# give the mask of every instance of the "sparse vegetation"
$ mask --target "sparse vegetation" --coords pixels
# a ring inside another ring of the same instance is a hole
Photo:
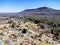
[[[8,23],[3,24],[3,26],[1,26],[2,24],[0,26],[0,35],[3,41],[6,40],[14,42],[12,43],[17,42],[15,43],[20,42],[18,43],[24,42],[21,44],[25,45],[24,44],[28,43],[32,45],[34,44],[35,45],[41,45],[39,44],[44,45],[51,45],[49,44],[53,45],[54,42],[52,41],[56,41],[60,40],[60,20],[59,20],[56,18],[48,17],[34,16],[23,16],[25,17],[21,17],[17,18],[19,17],[15,17],[13,18],[12,16],[12,20],[11,18],[7,20],[9,20]],[[7,44],[11,44],[9,43],[11,42],[7,43]],[[53,42],[52,44],[50,43]],[[8,25],[7,26],[7,24],[8,24]]]
[[[13,20],[11,20],[7,22],[10,24],[13,23]]]
[[[15,23],[14,23],[10,26],[13,28],[15,28]]]
[[[27,29],[23,29],[22,33],[25,34],[27,31]]]
[[[59,35],[60,33],[60,28],[53,28],[52,30],[51,28],[51,33],[55,35],[58,40],[58,37],[60,37]]]

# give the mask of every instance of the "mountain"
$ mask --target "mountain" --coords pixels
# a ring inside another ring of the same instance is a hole
[[[23,16],[28,15],[60,15],[60,10],[52,9],[54,8],[44,7],[38,7],[40,8],[32,9],[28,9],[18,13],[15,14],[18,15]]]
[[[31,9],[27,9],[23,11],[16,13],[0,13],[0,16],[23,16],[36,15],[52,15],[50,16],[55,15],[53,16],[57,15],[55,16],[59,15],[60,17],[60,10],[55,9],[47,7],[38,7],[40,8]]]

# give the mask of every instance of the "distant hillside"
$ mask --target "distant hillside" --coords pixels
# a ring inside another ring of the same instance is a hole
[[[32,9],[27,9],[21,12],[15,13],[0,13],[0,16],[11,16],[15,15],[20,16],[26,16],[29,15],[27,16],[32,15],[55,15],[53,16],[58,15],[60,15],[60,10],[52,9],[54,8],[44,7],[38,7],[40,8]]]
[[[11,16],[16,15],[16,13],[0,13],[0,16]]]
[[[53,9],[48,7],[39,7],[41,8],[32,9],[28,9],[21,12],[17,13],[17,15],[60,15],[60,10]]]

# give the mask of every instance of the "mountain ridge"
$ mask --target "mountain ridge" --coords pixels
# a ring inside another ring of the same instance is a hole
[[[27,9],[17,13],[3,13],[1,14],[0,12],[0,17],[1,15],[4,16],[13,16],[11,15],[23,16],[36,15],[60,15],[60,10],[55,9],[48,7],[38,7],[40,8],[31,9]]]
[[[21,12],[17,13],[17,15],[60,15],[60,10],[55,9],[47,7],[38,7],[40,8],[32,9],[27,9]]]

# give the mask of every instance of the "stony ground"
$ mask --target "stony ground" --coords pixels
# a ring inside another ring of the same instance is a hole
[[[13,17],[12,19],[9,19],[9,21],[12,20],[13,22],[9,23],[0,24],[0,45],[54,45],[54,43],[49,43],[46,41],[47,40],[49,39],[49,36],[51,37],[52,36],[52,34],[51,35],[43,35],[40,33],[43,32],[42,30],[46,31],[49,30],[48,28],[42,29],[39,26],[37,26],[38,25],[32,22],[25,22],[18,19],[14,19]],[[39,36],[40,34],[43,36]],[[23,32],[25,30],[26,32]],[[51,34],[49,33],[49,34]],[[40,38],[42,38],[40,39]],[[43,39],[41,40],[41,39]],[[45,33],[44,33],[45,34]],[[48,33],[47,33],[48,34]],[[47,38],[47,39],[46,39]],[[45,39],[45,40],[44,39]],[[51,42],[51,41],[50,42]],[[60,44],[59,45],[60,45]]]

